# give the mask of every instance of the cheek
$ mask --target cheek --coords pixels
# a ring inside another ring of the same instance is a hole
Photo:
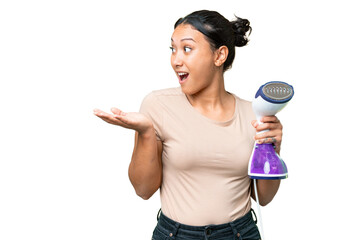
[[[205,78],[205,80],[209,78],[213,75],[213,71],[214,67],[213,63],[207,58],[201,58],[203,59],[199,59],[195,62],[194,62],[193,66],[195,66],[196,72],[196,74],[200,77]]]
[[[214,65],[213,59],[214,57],[211,52],[207,51],[203,51],[203,54],[199,55],[198,62],[200,68],[200,65],[202,69],[205,70],[213,69]]]
[[[212,59],[209,55],[201,54],[197,54],[199,55],[189,57],[187,61],[188,66],[192,68],[193,70],[206,72],[207,71],[213,66]]]

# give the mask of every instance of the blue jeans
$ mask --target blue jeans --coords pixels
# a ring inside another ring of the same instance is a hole
[[[158,218],[158,222],[156,227],[153,232],[152,240],[170,240],[174,239],[179,240],[260,240],[260,234],[256,224],[257,220],[255,221],[253,220],[252,213],[254,213],[256,219],[255,212],[251,209],[247,214],[240,218],[232,222],[218,225],[196,226],[192,226],[181,224],[168,218],[162,212]]]

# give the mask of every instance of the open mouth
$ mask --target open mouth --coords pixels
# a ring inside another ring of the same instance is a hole
[[[179,77],[180,81],[180,82],[184,82],[187,78],[189,75],[189,74],[184,72],[181,72],[177,73]]]

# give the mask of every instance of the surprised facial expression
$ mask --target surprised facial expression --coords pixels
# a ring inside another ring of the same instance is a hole
[[[171,45],[170,49],[172,50],[171,59],[171,64],[178,78],[180,84],[184,93],[192,95],[211,85],[214,76],[214,72],[216,68],[214,63],[215,59],[215,54],[210,44],[204,35],[189,24],[182,24],[177,26],[173,33],[171,40]]]

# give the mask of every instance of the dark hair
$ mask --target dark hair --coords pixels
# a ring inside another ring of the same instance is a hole
[[[250,27],[250,23],[247,19],[243,19],[236,16],[235,20],[231,22],[215,11],[204,10],[200,10],[192,13],[183,18],[181,18],[174,24],[174,29],[181,24],[189,24],[193,27],[200,32],[205,35],[213,49],[213,50],[217,49],[222,46],[226,46],[229,51],[228,56],[224,64],[224,72],[230,68],[233,62],[235,55],[235,46],[240,47],[245,46],[248,42],[248,36],[250,35],[252,28]]]

